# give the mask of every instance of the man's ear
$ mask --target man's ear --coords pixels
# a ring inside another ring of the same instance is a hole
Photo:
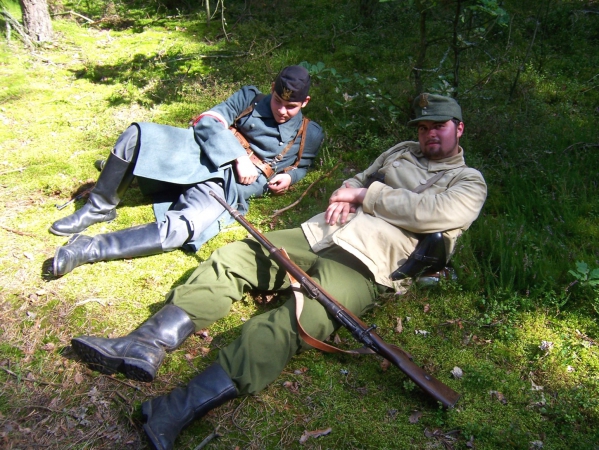
[[[274,94],[275,92],[275,84],[276,83],[272,82],[271,87],[271,94]]]
[[[307,96],[301,106],[302,108],[306,106],[309,102],[311,98],[310,96]]]
[[[465,126],[463,122],[460,122],[456,127],[456,133],[458,138],[460,138],[462,135],[464,131]]]

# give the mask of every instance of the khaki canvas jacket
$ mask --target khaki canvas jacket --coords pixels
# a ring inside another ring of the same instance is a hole
[[[369,186],[363,204],[342,226],[326,224],[323,212],[302,224],[302,228],[312,248],[316,252],[335,244],[340,246],[361,260],[371,271],[377,283],[394,288],[394,282],[389,278],[390,274],[402,264],[413,251],[418,241],[418,233],[443,232],[447,254],[452,255],[455,249],[456,240],[478,216],[486,199],[487,189],[483,176],[478,170],[466,166],[461,146],[459,154],[442,160],[432,161],[422,155],[418,142],[407,141],[394,146],[378,157],[367,170],[344,182],[351,187],[364,187],[369,176],[378,172],[384,176],[384,182],[376,181]],[[419,194],[412,191],[436,175],[440,171],[446,171],[439,180]]]

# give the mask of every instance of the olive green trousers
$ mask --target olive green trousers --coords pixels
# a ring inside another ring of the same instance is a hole
[[[199,265],[185,284],[177,287],[169,293],[166,299],[186,311],[196,326],[196,330],[205,328],[228,314],[233,302],[240,300],[248,290],[281,291],[291,287],[285,271],[269,256],[268,252],[254,239],[245,239],[225,246],[215,251],[209,259]],[[298,335],[295,314],[295,299],[290,291],[288,300],[281,306],[253,317],[243,325],[241,336],[219,352],[217,361],[231,377],[241,394],[252,394],[260,391],[277,378],[291,358],[297,353],[311,348]],[[355,314],[359,316],[372,307],[379,290],[385,288],[373,282],[373,277],[364,265],[356,258],[337,246],[315,253],[311,250],[301,228],[266,233],[268,240],[278,248],[284,248],[291,259],[331,295]],[[301,323],[304,329],[315,338],[323,340],[340,326],[317,301],[305,296],[305,303],[301,315]]]

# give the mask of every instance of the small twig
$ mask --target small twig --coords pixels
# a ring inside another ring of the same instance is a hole
[[[21,377],[12,371],[4,367],[0,366],[0,368],[10,375],[14,376],[14,377],[23,381],[25,381],[51,386],[62,387],[62,384],[60,384],[48,382],[36,380],[32,380],[25,377]]]
[[[87,303],[92,302],[96,302],[103,306],[105,306],[105,300],[97,298],[87,298],[89,299],[82,300],[76,303],[75,302],[75,306],[80,306]]]
[[[253,54],[248,52],[239,52],[234,54],[219,54],[209,55],[201,54],[187,57],[173,58],[166,61],[167,64],[171,62],[188,60],[192,60],[208,58],[234,58],[246,56],[253,56]]]
[[[281,209],[273,211],[273,218],[278,216],[284,212],[294,207],[301,202],[301,201],[314,185],[321,181],[321,180],[330,176],[338,167],[342,163],[339,161],[330,171],[320,177],[312,183],[307,188],[298,199],[291,204]]]
[[[282,42],[278,44],[262,53],[263,54],[258,55],[258,57],[264,57],[270,53],[272,52],[279,47],[283,45],[283,42]]]
[[[11,229],[4,226],[0,226],[0,228],[1,228],[7,231],[21,236],[35,237],[37,236],[31,233],[22,232],[17,230]]]
[[[576,330],[576,336],[581,339],[586,341],[596,346],[599,345],[597,341],[594,340],[578,330]]]
[[[48,411],[55,414],[61,414],[63,415],[72,417],[78,420],[81,418],[77,415],[69,412],[65,410],[60,411],[45,406],[39,405],[24,405],[24,407],[35,409],[40,409]]]
[[[25,167],[21,167],[21,168],[14,169],[1,172],[0,171],[0,175],[2,175],[15,172],[21,172],[26,169]]]
[[[71,10],[70,11],[59,13],[55,13],[50,15],[53,17],[55,16],[68,15],[73,15],[81,18],[85,20],[89,23],[94,23],[94,20],[75,12]]]
[[[563,152],[564,153],[571,149],[580,145],[581,145],[584,147],[599,147],[599,144],[593,144],[582,142],[578,142],[576,143],[571,145],[564,149]]]
[[[246,430],[244,429],[236,423],[236,417],[239,411],[249,397],[247,396],[246,395],[237,407],[233,412],[231,418],[231,420],[235,427],[239,429],[240,431],[245,433]]]
[[[223,436],[219,433],[218,432],[219,426],[217,426],[215,430],[209,435],[197,446],[196,446],[194,450],[200,450],[206,446],[210,441],[214,439]]]
[[[118,379],[108,375],[104,375],[104,373],[102,376],[107,379],[120,383],[138,391],[141,391],[141,388],[137,386],[131,384],[123,380]]]

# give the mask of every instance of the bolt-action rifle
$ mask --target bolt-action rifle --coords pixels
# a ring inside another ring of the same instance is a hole
[[[461,395],[427,373],[420,367],[413,362],[410,355],[398,347],[387,343],[373,331],[377,325],[368,326],[349,310],[330,295],[288,257],[285,251],[276,247],[258,230],[242,216],[240,212],[233,208],[215,193],[210,191],[211,195],[264,247],[270,252],[271,256],[290,276],[297,280],[309,297],[316,300],[340,323],[347,329],[358,342],[389,361],[400,369],[411,380],[425,392],[448,408],[453,407]]]

